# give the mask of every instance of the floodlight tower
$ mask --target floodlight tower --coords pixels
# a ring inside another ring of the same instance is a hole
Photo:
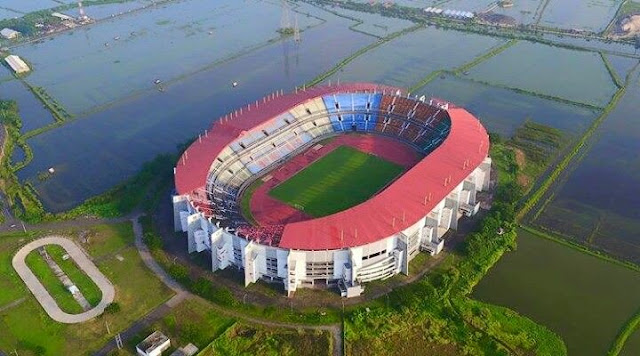
[[[290,14],[290,10],[288,0],[281,0],[282,11],[281,18],[281,29],[287,29],[291,28]]]
[[[82,4],[82,0],[79,0],[78,2],[79,18],[83,20],[87,18],[87,17]]]
[[[298,16],[296,12],[295,18],[294,35],[294,42],[299,43],[301,40],[300,30],[298,20]]]

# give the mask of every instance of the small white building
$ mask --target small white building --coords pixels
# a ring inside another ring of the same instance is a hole
[[[14,30],[9,28],[5,28],[1,30],[0,31],[0,35],[5,38],[10,40],[13,39],[17,38],[20,34],[20,32]]]
[[[151,334],[136,346],[136,351],[139,356],[159,356],[170,347],[170,339],[160,331],[156,331]]]
[[[14,72],[19,74],[29,72],[30,70],[29,66],[19,57],[15,55],[10,55],[5,58],[5,60]]]
[[[196,346],[191,343],[189,343],[189,344],[174,351],[170,356],[191,356],[196,355],[196,354],[199,350]]]
[[[74,18],[68,15],[61,13],[57,12],[53,12],[51,15],[54,17],[58,18],[64,21],[74,21]]]

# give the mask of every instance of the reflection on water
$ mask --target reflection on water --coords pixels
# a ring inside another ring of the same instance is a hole
[[[451,76],[446,76],[435,80],[424,87],[417,90],[416,94],[431,97],[436,96],[450,101],[465,108],[476,115],[490,132],[496,132],[508,138],[528,119],[542,124],[557,128],[574,136],[584,131],[590,124],[596,116],[598,112],[582,107],[574,106],[519,93],[506,89],[498,88]]]
[[[219,61],[278,37],[277,29],[280,25],[280,6],[276,3],[253,0],[221,0],[217,1],[201,0],[187,0],[163,5],[139,12],[134,16],[124,16],[68,32],[43,40],[38,43],[21,46],[14,51],[32,63],[34,70],[26,79],[31,84],[43,87],[71,113],[78,115],[111,102],[127,97],[133,93],[154,88],[155,79],[160,79],[164,82],[184,76]],[[299,21],[301,28],[321,24],[321,19],[301,14]],[[308,5],[299,11],[311,11]]]
[[[19,81],[14,79],[0,83],[0,98],[4,100],[15,100],[17,103],[19,108],[19,112],[22,119],[22,132],[26,132],[46,125],[54,122],[54,119],[52,115],[35,96],[31,93],[29,89]]]
[[[640,262],[640,197],[638,193],[640,185],[640,162],[638,154],[640,150],[640,118],[638,114],[638,104],[640,100],[640,90],[639,75],[640,71],[636,70],[626,94],[595,134],[587,154],[565,181],[556,188],[553,200],[540,216],[537,222],[555,230],[606,249],[620,256]]]
[[[303,41],[299,44],[279,42],[234,60],[167,86],[165,92],[151,91],[124,101],[103,111],[78,120],[27,141],[34,149],[34,162],[18,173],[20,179],[32,181],[47,208],[57,211],[68,208],[89,197],[104,191],[135,173],[140,166],[160,153],[174,151],[176,146],[207,128],[212,120],[240,106],[257,99],[270,92],[281,89],[287,91],[327,70],[341,59],[374,41],[372,37],[351,31],[347,28],[353,22],[337,18],[330,26],[324,25],[305,31]],[[52,166],[56,168],[56,174],[44,182],[36,181],[37,174]],[[233,80],[241,84],[236,88],[230,87]]]

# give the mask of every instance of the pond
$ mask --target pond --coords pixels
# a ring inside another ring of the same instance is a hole
[[[280,25],[280,5],[269,2],[250,0],[251,6],[235,0],[210,1],[206,0],[189,0],[167,4],[119,17],[64,33],[41,41],[16,48],[15,52],[33,64],[33,72],[25,79],[33,85],[43,87],[72,114],[81,115],[141,91],[153,88],[156,79],[166,82],[192,74],[211,65],[264,45],[280,36],[276,31]],[[305,6],[298,11],[305,11],[299,18],[299,24],[302,30],[321,24],[323,20],[306,12],[326,13],[313,7]]]
[[[529,95],[517,93],[511,90],[486,85],[450,75],[438,78],[422,88],[413,92],[418,95],[424,95],[428,98],[435,97],[450,101],[469,110],[479,118],[488,131],[498,133],[505,137],[509,137],[514,134],[516,129],[521,126],[525,120],[531,120],[535,122],[557,128],[575,137],[586,129],[597,115],[596,111],[582,107],[565,104]]]
[[[99,112],[94,113],[29,140],[34,152],[34,161],[18,173],[19,179],[33,183],[46,207],[54,211],[67,209],[92,196],[103,192],[133,175],[147,161],[162,153],[175,152],[177,144],[182,143],[202,132],[218,117],[276,90],[291,90],[327,70],[341,59],[374,41],[373,37],[349,30],[352,21],[336,17],[327,24],[305,31],[302,43],[296,44],[291,41],[278,42],[235,59],[166,85],[164,91],[148,90],[118,102]],[[37,174],[53,166],[57,172],[45,181],[37,181]],[[236,89],[230,85],[235,80],[240,84]]]
[[[637,193],[640,186],[640,162],[637,157],[640,150],[640,117],[637,112],[640,98],[639,70],[635,71],[625,95],[596,132],[583,159],[579,161],[567,177],[562,177],[549,193],[553,195],[550,202],[536,219],[535,223],[562,233],[578,240],[604,249],[621,257],[640,263],[640,209],[640,197]]]
[[[470,77],[486,82],[562,98],[572,101],[600,106],[606,106],[617,89],[599,53],[572,50],[524,41],[521,41],[503,52],[480,64],[470,70]]]
[[[640,308],[640,273],[629,269],[594,257],[557,243],[520,230],[517,239],[518,249],[514,252],[506,253],[473,290],[473,297],[483,301],[508,307],[548,327],[561,336],[567,346],[570,355],[593,356],[605,355],[619,331],[626,322]]]

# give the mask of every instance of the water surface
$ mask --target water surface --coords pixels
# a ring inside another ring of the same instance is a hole
[[[506,253],[475,288],[472,294],[474,298],[494,304],[506,306],[548,327],[560,335],[567,346],[569,355],[594,356],[605,355],[620,329],[626,322],[640,307],[640,273],[585,254],[560,244],[520,231],[515,252]]]
[[[143,163],[162,153],[175,151],[176,145],[195,136],[209,126],[213,120],[224,114],[276,90],[290,90],[327,70],[342,58],[375,40],[375,38],[349,30],[352,21],[336,18],[331,23],[306,31],[300,44],[296,45],[290,41],[278,42],[244,56],[168,85],[165,92],[150,90],[117,103],[101,111],[29,140],[34,152],[34,161],[18,173],[19,179],[33,183],[46,207],[55,211],[67,209],[87,198],[102,192],[134,174]],[[37,173],[55,166],[56,174],[43,182],[37,181]],[[241,83],[235,89],[230,86],[233,81]]]

